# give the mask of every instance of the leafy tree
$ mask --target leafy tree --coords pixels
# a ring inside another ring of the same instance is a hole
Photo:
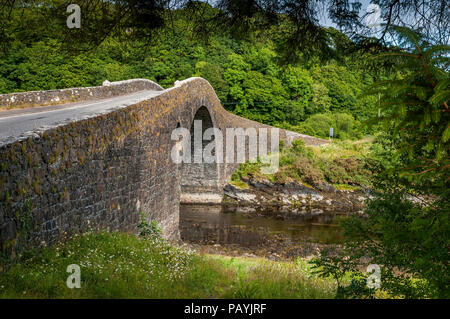
[[[308,101],[312,98],[312,91],[313,81],[309,74],[309,72],[299,67],[288,67],[283,74],[283,81],[289,92],[289,96],[290,100],[296,101],[298,105],[305,109],[306,109],[308,105]]]
[[[322,113],[320,114],[314,114],[296,127],[294,129],[304,134],[318,136],[318,137],[327,138],[329,137],[330,128],[333,128],[333,137],[343,139],[352,139],[361,137],[359,130],[359,123],[350,114],[342,113]]]
[[[331,107],[331,99],[328,94],[329,90],[324,84],[315,82],[312,86],[312,99],[307,108],[307,113],[313,114],[320,113],[324,113],[329,111]]]
[[[231,98],[242,103],[244,107],[248,104],[247,100],[244,95],[244,91],[242,87],[242,84],[245,79],[247,74],[250,70],[251,67],[250,64],[246,63],[241,55],[233,53],[228,58],[228,62],[225,69],[224,76],[230,86],[230,94],[229,92]]]
[[[224,71],[222,67],[208,62],[202,61],[198,61],[195,66],[195,75],[201,77],[205,78],[214,88],[220,100],[225,100],[229,90],[229,84],[225,81],[224,76]]]

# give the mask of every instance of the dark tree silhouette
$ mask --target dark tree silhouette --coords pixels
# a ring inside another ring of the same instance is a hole
[[[435,44],[448,44],[450,37],[450,2],[446,0],[425,1],[421,0],[372,0],[381,8],[380,17],[384,24],[379,27],[378,33],[374,40],[373,29],[367,27],[364,20],[369,13],[361,14],[362,5],[360,1],[338,0],[211,0],[202,1],[182,0],[79,0],[75,2],[81,7],[83,25],[82,29],[69,29],[64,26],[67,15],[66,8],[73,0],[2,0],[0,4],[0,39],[5,49],[13,38],[19,38],[26,43],[29,38],[57,36],[64,40],[70,50],[85,50],[97,45],[114,32],[126,38],[136,38],[148,40],[156,34],[170,29],[172,16],[179,13],[179,9],[186,9],[182,13],[190,15],[194,30],[199,37],[206,37],[212,32],[220,31],[229,33],[236,37],[244,37],[256,30],[269,30],[272,26],[286,25],[278,43],[285,53],[287,59],[295,58],[298,52],[305,54],[312,52],[326,56],[332,53],[330,39],[325,28],[320,25],[321,17],[326,17],[335,23],[336,27],[347,35],[362,47],[387,46],[394,40],[388,28],[392,25],[406,26],[426,36]]]

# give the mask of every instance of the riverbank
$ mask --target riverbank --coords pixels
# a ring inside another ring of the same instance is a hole
[[[324,183],[324,188],[321,190],[294,182],[286,183],[273,183],[267,180],[259,181],[248,179],[243,179],[246,183],[246,187],[241,188],[232,184],[227,184],[224,189],[224,199],[223,204],[229,211],[244,212],[253,212],[258,213],[273,212],[279,218],[285,218],[291,216],[313,216],[327,214],[343,214],[347,215],[352,214],[363,214],[364,202],[366,198],[371,195],[367,191],[359,190],[341,190],[335,189],[332,185]]]
[[[223,204],[231,211],[263,213],[269,211],[281,217],[295,215],[311,216],[325,214],[363,214],[365,200],[370,197],[371,180],[375,170],[374,160],[370,158],[371,137],[357,141],[335,141],[330,144],[317,147],[306,147],[303,141],[295,140],[290,148],[280,148],[279,157],[279,169],[273,174],[261,174],[261,162],[252,163],[248,162],[241,165],[233,175],[230,183],[225,186]]]
[[[27,252],[12,265],[4,265],[0,270],[0,298],[334,298],[336,287],[334,281],[320,278],[313,275],[309,264],[301,258],[291,262],[275,262],[263,258],[233,257],[195,252],[185,247],[179,247],[154,238],[147,238],[126,234],[101,232],[97,234],[90,233],[75,237],[64,243],[58,243],[49,248],[44,248],[40,251]],[[69,289],[65,283],[68,277],[67,266],[75,264],[80,266],[81,288]]]

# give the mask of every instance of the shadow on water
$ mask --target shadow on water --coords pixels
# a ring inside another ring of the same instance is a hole
[[[180,212],[180,231],[182,240],[186,242],[209,245],[214,244],[226,245],[230,244],[245,247],[254,247],[264,245],[269,241],[281,238],[293,244],[308,242],[324,244],[338,244],[342,242],[342,230],[339,224],[339,218],[334,215],[304,216],[298,216],[286,218],[280,218],[275,212],[272,216],[250,213],[226,212],[222,206],[204,205],[191,205],[181,205]]]

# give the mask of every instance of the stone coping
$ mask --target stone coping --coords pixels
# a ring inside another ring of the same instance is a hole
[[[0,94],[0,109],[21,108],[28,107],[52,105],[83,101],[94,99],[99,99],[118,96],[143,90],[150,90],[161,91],[165,89],[158,84],[148,79],[129,79],[131,80],[118,81],[114,82],[104,81],[102,86],[60,89],[55,90],[37,91],[22,92],[7,94]]]

